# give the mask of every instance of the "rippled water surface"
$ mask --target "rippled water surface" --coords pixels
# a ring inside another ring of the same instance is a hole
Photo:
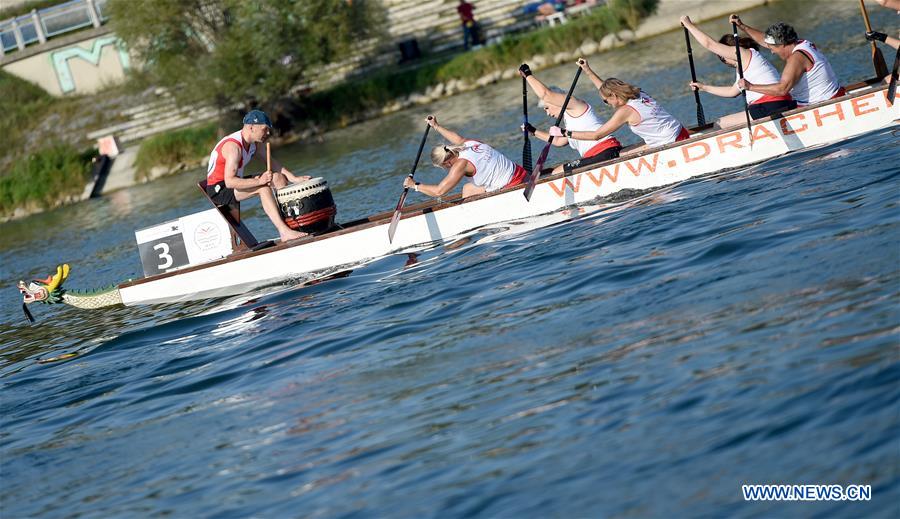
[[[132,230],[206,208],[195,189],[196,171],[116,193],[105,198],[0,225],[0,384],[1,513],[3,517],[245,517],[576,517],[793,516],[896,517],[900,510],[900,366],[898,339],[900,280],[900,153],[896,132],[883,132],[769,161],[752,167],[678,185],[643,196],[482,229],[453,246],[437,246],[418,255],[384,257],[340,279],[236,299],[88,312],[66,307],[32,307],[39,323],[26,325],[13,281],[46,275],[58,262],[72,263],[71,288],[93,288],[140,274]],[[426,110],[435,111],[447,125],[519,155],[520,82],[512,81],[329,134],[321,143],[302,143],[275,152],[294,169],[328,178],[339,206],[339,219],[348,220],[393,207],[417,146]],[[825,50],[845,84],[869,75],[871,64],[855,2],[782,2],[744,15],[755,26],[786,18]],[[597,68],[641,84],[686,122],[694,113],[678,32],[591,59]],[[746,503],[740,494],[742,483],[872,484],[869,502]],[[700,76],[724,84],[733,73],[696,49]],[[735,111],[735,101],[703,97],[707,115]],[[250,226],[260,235],[272,234],[258,205],[249,205]],[[540,73],[560,85],[569,82],[574,66]],[[873,26],[888,28],[898,17],[872,9]],[[421,164],[419,177],[435,181],[441,172]],[[597,96],[584,82],[578,93],[596,104]],[[67,352],[80,354],[68,361],[39,363]]]

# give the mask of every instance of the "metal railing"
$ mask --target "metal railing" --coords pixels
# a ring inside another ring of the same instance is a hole
[[[107,0],[73,0],[55,6],[39,10],[34,10],[30,13],[0,22],[0,57],[11,51],[23,51],[27,45],[46,42],[48,38],[74,31],[87,27],[100,27],[108,18],[106,11]]]

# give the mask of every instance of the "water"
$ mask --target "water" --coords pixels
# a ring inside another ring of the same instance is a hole
[[[783,157],[757,166],[664,189],[643,197],[480,230],[462,243],[376,261],[338,280],[241,299],[87,312],[67,307],[32,307],[39,324],[26,325],[13,281],[46,275],[59,261],[72,263],[72,288],[96,287],[140,274],[132,230],[206,207],[192,185],[199,172],[172,177],[91,202],[0,225],[2,427],[0,433],[3,517],[149,517],[446,517],[897,516],[900,501],[898,311],[900,288],[897,134],[880,132],[840,144]],[[277,150],[277,156],[297,170],[329,178],[344,221],[392,207],[423,130],[422,109],[331,133],[321,142]],[[445,100],[430,108],[448,125],[483,138],[515,157],[518,149],[518,81]],[[869,50],[849,40],[861,31],[854,5],[823,4],[820,21],[784,2],[744,15],[749,23],[785,18],[813,33],[847,83],[870,71]],[[661,71],[681,66],[681,33],[674,33],[591,60],[642,85],[686,122],[694,112],[691,95]],[[744,483],[870,484],[874,495],[869,502],[746,503],[740,493]],[[730,75],[697,50],[701,76]],[[272,234],[257,204],[248,221],[257,234]],[[706,114],[725,113],[735,102],[704,97]],[[541,73],[563,85],[573,66]],[[872,10],[873,26],[886,27],[895,20]],[[66,362],[38,363],[71,351],[80,355]],[[422,179],[439,179],[439,171],[421,165]]]

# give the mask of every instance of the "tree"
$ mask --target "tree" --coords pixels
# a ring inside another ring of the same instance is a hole
[[[315,79],[312,75],[324,65],[345,60],[361,49],[363,44],[382,37],[385,17],[383,8],[374,0],[156,0],[150,1],[110,0],[109,5],[112,28],[142,64],[142,74],[153,84],[168,88],[180,102],[211,102],[220,107],[271,102],[290,93],[293,88]]]

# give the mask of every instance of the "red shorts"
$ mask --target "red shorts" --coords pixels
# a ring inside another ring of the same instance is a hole
[[[846,91],[844,87],[842,85],[833,97],[832,95],[831,99],[834,99],[846,95]]]
[[[589,158],[595,156],[608,149],[615,147],[622,147],[621,143],[617,139],[613,137],[602,140],[591,148],[584,154],[582,158]]]
[[[678,135],[675,142],[686,140],[691,138],[689,131],[686,128],[682,127],[681,130]]]
[[[515,169],[513,175],[511,179],[504,187],[504,189],[518,185],[524,182],[528,176],[528,172],[520,165],[516,164]]]

